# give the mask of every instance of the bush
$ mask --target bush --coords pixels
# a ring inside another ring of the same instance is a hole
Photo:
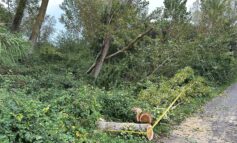
[[[0,63],[1,63],[0,65],[14,65],[20,60],[27,54],[30,47],[30,44],[21,38],[6,31],[5,29],[1,28],[0,29]]]
[[[63,54],[56,48],[51,44],[49,43],[44,43],[40,45],[39,49],[40,50],[35,52],[39,52],[39,54],[41,58],[42,59],[46,61],[53,60],[58,60],[63,58]]]
[[[102,106],[102,115],[103,115],[108,119],[118,121],[132,121],[134,118],[134,116],[131,110],[135,105],[135,99],[132,97],[130,92],[115,90],[111,90],[113,91],[109,91],[107,94],[100,97],[99,100]]]
[[[25,96],[21,93],[17,93],[17,95],[14,95],[5,91],[1,89],[0,93],[1,101],[4,103],[1,103],[0,115],[1,117],[0,123],[1,129],[0,134],[2,137],[0,142],[46,142],[51,141],[60,142],[71,141],[72,135],[67,135],[66,132],[67,130],[65,126],[64,121],[66,121],[66,117],[64,113],[56,113],[49,108],[51,107],[47,104],[31,98]]]
[[[95,93],[98,92],[89,87],[85,86],[78,89],[68,91],[52,90],[39,92],[37,96],[26,96],[24,92],[15,91],[15,93],[11,93],[3,89],[0,89],[0,141],[3,142],[75,142],[81,139],[83,134],[85,134],[90,130],[95,127],[95,123],[100,115],[100,106],[97,101]]]
[[[189,67],[186,68],[181,70],[172,78],[171,79],[162,81],[159,85],[153,84],[152,84],[146,89],[141,91],[139,95],[138,96],[139,100],[146,102],[152,106],[153,107],[158,107],[165,108],[184,90],[186,90],[183,95],[181,99],[185,100],[192,96],[208,96],[210,93],[210,88],[206,83],[204,79],[200,77],[194,75],[194,71]]]

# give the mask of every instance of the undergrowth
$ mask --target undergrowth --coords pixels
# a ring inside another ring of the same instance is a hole
[[[28,52],[28,43],[16,35],[10,34],[5,31],[0,34],[0,132],[0,142],[5,143],[17,142],[22,143],[68,142],[73,143],[81,142],[90,143],[98,142],[105,143],[109,142],[114,143],[132,143],[147,142],[146,137],[127,134],[113,134],[107,133],[97,130],[96,122],[102,118],[108,121],[127,122],[135,122],[135,114],[130,110],[134,107],[139,107],[152,114],[154,119],[160,116],[162,113],[179,94],[184,93],[168,114],[161,121],[154,131],[158,137],[167,135],[174,125],[178,124],[191,115],[202,110],[202,105],[223,91],[227,84],[219,86],[221,80],[231,78],[236,67],[232,68],[232,64],[227,64],[228,68],[225,69],[225,63],[221,62],[220,67],[210,67],[208,63],[206,67],[210,68],[214,72],[205,72],[206,76],[193,68],[194,66],[178,66],[168,74],[170,76],[154,75],[151,74],[149,78],[141,78],[138,71],[135,75],[133,71],[127,72],[130,74],[124,74],[121,67],[116,67],[117,72],[124,78],[115,78],[106,74],[100,77],[107,76],[103,80],[92,85],[92,79],[87,77],[84,72],[89,64],[92,60],[88,58],[91,53],[85,43],[69,42],[71,46],[62,43],[59,49],[50,44],[42,44],[40,49],[31,55],[24,57]],[[210,77],[214,76],[217,71],[212,68],[219,68],[218,77],[218,84],[211,82]],[[226,59],[232,63],[233,58],[227,55],[223,58]],[[219,76],[222,72],[226,73],[226,78]],[[172,69],[168,66],[165,71]],[[125,66],[124,69],[129,69],[130,67]],[[73,48],[79,46],[78,50]],[[233,69],[228,73],[229,68]],[[146,65],[146,63],[141,63],[141,65]],[[138,64],[141,60],[137,59]],[[131,61],[131,65],[135,64]],[[125,77],[128,80],[124,81]],[[128,64],[124,63],[123,66]]]
[[[96,129],[96,122],[99,118],[103,118],[109,121],[114,121],[133,122],[135,116],[131,110],[135,106],[140,107],[147,111],[151,112],[156,119],[162,112],[179,93],[186,87],[194,84],[193,90],[188,90],[175,106],[176,106],[161,122],[155,129],[156,135],[161,136],[166,135],[169,131],[172,125],[179,123],[186,117],[201,109],[201,105],[210,98],[211,89],[208,85],[205,80],[195,75],[192,69],[189,67],[179,71],[173,78],[164,80],[157,85],[149,80],[144,88],[138,90],[137,84],[130,87],[121,89],[115,88],[110,89],[109,91],[92,86],[82,81],[68,69],[64,70],[62,67],[49,64],[47,69],[37,66],[29,68],[25,67],[20,70],[16,68],[11,69],[5,67],[5,72],[0,74],[0,110],[1,114],[0,127],[0,141],[5,143],[12,142],[99,142],[104,143],[108,142],[115,143],[129,142],[133,143],[143,142],[147,142],[146,138],[142,136],[137,136],[126,134],[107,134]]]

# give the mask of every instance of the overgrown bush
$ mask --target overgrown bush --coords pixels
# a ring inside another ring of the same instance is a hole
[[[42,43],[39,48],[38,54],[40,55],[41,59],[46,61],[53,60],[61,59],[63,58],[63,54],[56,48],[51,44],[49,43]]]
[[[97,101],[96,96],[97,90],[93,90],[92,88],[84,86],[78,89],[68,91],[58,90],[51,90],[39,92],[35,95],[27,95],[23,92],[17,91],[13,92],[9,92],[3,89],[0,89],[0,113],[1,118],[0,123],[0,141],[3,142],[75,142],[82,138],[83,134],[85,134],[95,127],[95,123],[100,115],[100,106]]]
[[[134,116],[131,110],[135,105],[135,99],[132,95],[131,97],[131,92],[125,91],[115,90],[111,90],[113,91],[108,91],[107,94],[100,97],[99,100],[102,106],[102,116],[103,114],[106,118],[106,119],[122,121],[133,121],[134,117]]]
[[[182,97],[179,101],[183,100],[187,101],[189,97],[198,96],[208,96],[210,93],[210,88],[207,84],[203,78],[194,75],[194,71],[189,67],[179,71],[174,77],[168,80],[164,80],[160,82],[161,83],[157,85],[155,84],[150,84],[150,86],[146,89],[141,91],[138,96],[138,99],[144,102],[146,102],[153,107],[157,107],[166,108],[179,94],[183,93]]]
[[[231,80],[236,75],[236,71],[237,63],[233,51],[229,50],[231,49],[230,45],[231,41],[235,41],[235,38],[226,33],[221,34],[223,35],[211,35],[207,37],[201,37],[189,46],[191,46],[191,51],[193,51],[189,54],[190,60],[190,64],[198,74],[205,77],[209,80],[216,83],[221,84],[225,83]]]
[[[14,65],[20,60],[27,54],[30,47],[29,43],[27,42],[23,39],[22,38],[12,34],[4,29],[2,28],[0,28],[0,65]]]
[[[1,106],[0,113],[1,118],[0,123],[1,128],[0,130],[1,142],[45,142],[54,141],[58,142],[73,141],[73,135],[67,134],[67,130],[64,123],[67,119],[66,113],[52,111],[49,104],[41,102],[35,99],[27,97],[23,94],[18,92],[17,95],[12,94],[5,91],[2,89],[0,90]]]

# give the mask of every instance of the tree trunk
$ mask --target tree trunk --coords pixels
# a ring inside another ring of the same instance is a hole
[[[151,28],[149,29],[143,33],[138,35],[135,39],[130,42],[127,46],[116,52],[107,56],[110,45],[110,37],[108,36],[105,37],[103,47],[101,51],[99,53],[96,59],[96,62],[91,66],[87,72],[87,74],[92,74],[94,78],[97,78],[101,70],[103,64],[105,60],[107,60],[116,56],[122,53],[131,48],[132,48],[133,45],[141,39],[147,34],[153,30],[153,28]]]
[[[36,42],[38,37],[38,35],[40,31],[40,29],[44,20],[48,4],[49,0],[42,0],[41,6],[40,7],[39,12],[36,19],[32,29],[32,31],[31,35],[29,39],[33,44],[33,46]]]
[[[98,128],[101,130],[111,132],[122,132],[126,133],[127,131],[129,134],[129,131],[136,131],[133,133],[139,133],[143,134],[147,136],[148,140],[152,140],[154,138],[154,134],[152,126],[149,124],[145,124],[129,123],[125,123],[111,122],[107,122],[103,120],[102,121],[98,121],[97,124]]]
[[[108,53],[110,46],[110,35],[106,35],[104,41],[102,50],[101,50],[100,54],[96,60],[96,61],[92,69],[89,71],[87,72],[91,73],[94,78],[97,78],[101,70],[105,59]]]
[[[27,0],[20,0],[18,4],[14,18],[12,23],[11,30],[12,32],[16,32],[18,31],[23,17],[25,8],[26,6]]]

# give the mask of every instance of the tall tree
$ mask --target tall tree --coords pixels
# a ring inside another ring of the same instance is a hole
[[[95,62],[88,71],[94,78],[97,78],[101,70],[105,60],[113,57],[124,52],[131,48],[144,36],[152,30],[147,25],[149,20],[146,18],[147,14],[147,10],[148,2],[141,0],[133,0],[135,1],[127,0],[96,0],[92,1],[82,0],[77,1],[80,17],[83,29],[82,34],[90,43],[97,43],[93,45],[98,45],[102,46],[95,49],[98,51]],[[109,53],[114,52],[113,55]]]
[[[161,40],[163,43],[167,43],[169,40],[174,39],[187,39],[188,35],[187,34],[186,35],[189,24],[189,12],[187,12],[187,10],[186,6],[187,0],[165,0],[164,3],[165,9],[164,7],[164,12],[163,17],[164,17],[161,29],[162,29]]]
[[[12,23],[11,30],[13,32],[14,32],[18,31],[23,17],[24,15],[24,11],[26,7],[27,1],[28,0],[21,0],[18,2],[18,6],[17,6],[15,15]]]
[[[38,41],[37,40],[40,30],[41,27],[45,17],[48,4],[49,0],[42,0],[41,6],[40,7],[39,12],[37,16],[34,24],[33,24],[31,36],[30,36],[29,40],[34,44]]]
[[[209,31],[218,32],[216,31],[224,30],[223,28],[231,25],[230,20],[230,11],[232,11],[231,8],[230,0],[201,0],[202,19],[202,27],[206,28],[205,29],[205,31]]]
[[[38,40],[39,38],[39,42],[48,42],[52,39],[50,39],[52,34],[54,34],[55,30],[55,27],[54,27],[56,23],[56,20],[54,16],[46,15],[48,16],[46,16],[41,29],[40,32]]]
[[[193,4],[192,11],[191,9],[192,17],[192,21],[194,25],[199,25],[201,20],[201,5],[200,0],[196,0]]]
[[[12,13],[9,13],[9,12],[4,6],[0,4],[0,24],[2,25],[6,25],[11,22]]]
[[[27,4],[24,16],[22,21],[21,28],[22,30],[21,31],[26,37],[30,37],[30,36],[32,32],[32,28],[34,24],[36,18],[38,14],[40,6],[40,0],[28,0],[27,3]]]
[[[79,9],[77,4],[77,0],[64,0],[60,7],[64,12],[65,13],[61,16],[60,21],[65,26],[66,30],[71,33],[74,38],[79,38],[81,34],[81,29],[82,29],[80,17],[79,13]]]
[[[165,0],[164,3],[165,8],[164,11],[164,18],[166,18],[176,22],[181,22],[187,19],[188,18],[188,14],[186,6],[187,0]]]

